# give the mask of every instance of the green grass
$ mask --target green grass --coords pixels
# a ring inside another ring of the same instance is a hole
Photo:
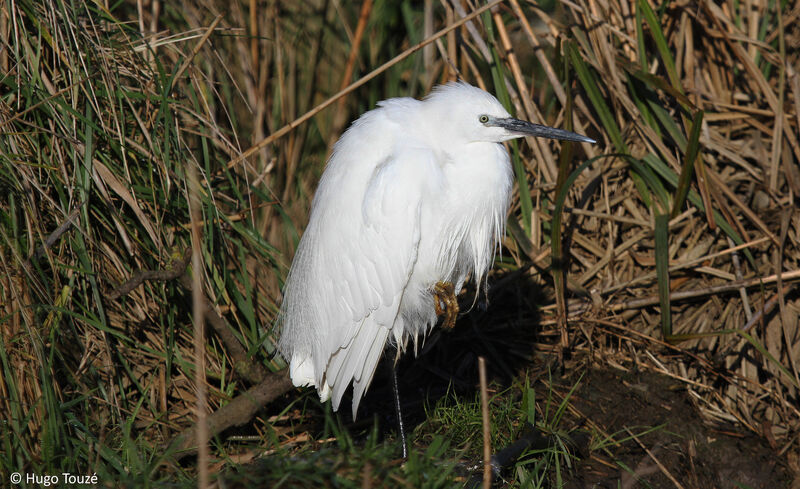
[[[231,269],[226,262],[247,256],[280,272],[273,249],[255,228],[247,179],[231,171],[213,175],[229,157],[218,130],[194,89],[198,73],[175,79],[172,63],[146,63],[136,31],[92,4],[21,2],[14,5],[16,68],[1,79],[4,110],[22,108],[5,121],[0,146],[0,187],[9,200],[0,209],[5,310],[2,316],[2,375],[5,381],[1,468],[4,476],[23,467],[33,473],[96,472],[105,484],[124,479],[131,473],[145,482],[169,476],[162,469],[164,437],[176,426],[160,403],[174,410],[183,378],[192,378],[193,358],[185,356],[190,330],[188,294],[175,283],[148,282],[117,302],[106,300],[109,293],[138,270],[166,269],[172,256],[188,245],[188,208],[184,178],[186,165],[196,165],[206,176],[203,198],[205,271],[213,298],[236,309],[229,317],[244,345],[261,343],[263,316],[253,303],[263,294],[253,289],[246,269]],[[209,372],[214,405],[233,391],[225,353],[213,339],[207,352],[219,369]],[[62,16],[70,22],[47,23],[51,15]],[[244,211],[243,218],[231,219],[229,215]],[[59,226],[65,231],[47,239]]]
[[[399,457],[400,447],[396,440],[383,440],[376,423],[356,438],[342,422],[341,416],[333,414],[328,406],[324,411],[323,425],[318,440],[293,447],[278,446],[266,456],[260,457],[245,467],[233,462],[219,476],[226,487],[306,487],[311,488],[331,485],[344,488],[362,488],[366,483],[374,487],[396,485],[400,487],[447,488],[457,486],[459,478],[457,471],[459,461],[455,458],[452,444],[446,436],[434,435],[422,446],[410,450],[408,459],[404,461]]]

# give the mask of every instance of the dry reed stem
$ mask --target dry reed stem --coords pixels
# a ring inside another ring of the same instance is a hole
[[[490,420],[486,366],[486,362],[484,357],[479,357],[478,362],[481,399],[482,426],[483,436],[483,489],[490,489],[493,479],[491,457],[492,457]]]
[[[342,97],[353,91],[417,51],[484,12],[505,0],[494,0],[478,9],[456,22],[442,29],[432,36],[411,47],[350,85],[345,89],[338,92],[323,102],[267,137],[260,141],[237,157],[228,162],[225,169],[229,170],[261,149],[287,134],[307,121],[315,115],[334,103]]]
[[[362,3],[357,26],[352,41],[350,51],[339,88],[340,92],[346,89],[351,82],[356,60],[358,56],[362,40],[369,17],[372,10],[373,0],[364,0]],[[339,100],[331,132],[332,138],[336,136],[340,132],[345,122],[345,118],[347,114],[344,109],[346,98],[344,95]],[[328,146],[331,147],[334,141],[330,140]]]
[[[198,489],[206,489],[209,485],[209,432],[206,422],[208,415],[207,410],[207,391],[205,350],[206,346],[205,329],[205,306],[204,287],[205,277],[201,271],[205,269],[201,250],[202,242],[201,208],[199,194],[200,187],[195,167],[187,164],[189,206],[191,220],[192,252],[191,256],[192,268],[192,292],[194,335],[194,357],[195,373],[194,380],[196,391],[195,423],[197,427],[196,438],[198,449],[197,465],[198,469]],[[219,22],[221,16],[216,19],[214,24]],[[214,29],[210,27],[209,32]]]
[[[657,466],[662,473],[674,484],[677,489],[684,489],[684,486],[678,482],[668,469],[666,468],[656,456],[654,452],[645,446],[638,437],[633,434],[628,427],[623,428],[628,434],[645,452]]]
[[[659,18],[684,99],[674,87],[654,46],[651,27],[637,25],[635,2],[564,2],[552,13],[515,0],[491,15],[500,42],[487,44],[482,15],[464,12],[462,2],[446,2],[457,20],[448,23],[444,9],[437,9],[422,44],[397,39],[395,46],[412,46],[333,97],[348,58],[357,47],[352,32],[327,46],[292,43],[305,37],[297,24],[338,21],[349,31],[348,19],[311,19],[306,3],[274,3],[255,21],[235,3],[223,20],[215,20],[215,1],[203,0],[201,4],[185,3],[184,32],[157,32],[159,2],[137,19],[142,32],[149,24],[152,37],[128,42],[132,51],[113,52],[103,37],[111,27],[98,23],[52,25],[59,52],[42,43],[43,62],[35,66],[8,50],[0,52],[10,80],[41,80],[42,96],[29,105],[0,105],[0,123],[20,186],[15,196],[19,243],[0,255],[0,307],[9,319],[2,341],[19,347],[8,353],[21,402],[30,406],[43,396],[39,377],[47,357],[41,346],[56,325],[68,322],[80,338],[64,338],[66,355],[75,351],[79,383],[65,390],[92,391],[92,375],[111,388],[107,397],[91,405],[109,419],[122,419],[129,410],[122,399],[138,399],[140,386],[147,386],[139,420],[157,420],[145,436],[154,440],[188,426],[197,400],[191,375],[177,366],[166,372],[167,354],[191,358],[192,335],[182,328],[171,341],[160,328],[170,304],[169,287],[155,282],[131,291],[124,300],[98,296],[105,316],[103,326],[65,314],[95,301],[89,279],[100,280],[99,291],[111,290],[138,269],[153,269],[169,260],[167,250],[184,248],[189,220],[150,193],[172,194],[179,181],[171,161],[185,158],[198,168],[210,168],[208,195],[218,208],[203,217],[218,234],[208,274],[233,283],[228,291],[206,278],[207,304],[231,335],[254,341],[232,292],[251,295],[258,324],[270,323],[296,230],[291,219],[304,214],[325,156],[313,152],[313,130],[285,134],[366,83],[434,41],[441,50],[428,49],[433,71],[450,61],[470,83],[492,89],[487,63],[496,48],[518,112],[560,123],[567,93],[573,94],[575,127],[604,142],[581,150],[588,156],[617,152],[592,99],[575,75],[566,87],[551,52],[571,40],[590,71],[632,158],[658,157],[667,172],[680,173],[688,129],[682,104],[705,111],[699,142],[705,171],[691,183],[707,210],[692,204],[670,224],[668,256],[675,332],[699,336],[675,349],[659,340],[652,213],[623,160],[606,157],[578,177],[567,198],[572,258],[568,264],[569,308],[584,317],[570,322],[570,348],[594,357],[598,364],[624,368],[641,359],[645,367],[684,381],[709,420],[732,420],[772,437],[783,450],[796,449],[799,341],[797,279],[800,260],[798,227],[800,94],[797,8],[786,8],[780,25],[758,38],[762,20],[775,12],[758,0],[740,17],[733,2],[667,5]],[[519,294],[519,304],[530,302],[516,281],[532,279],[549,298],[548,243],[556,176],[550,146],[534,140],[521,150],[534,204],[531,235],[509,233],[502,264],[512,272],[499,277],[494,289]],[[242,255],[227,233],[248,223],[277,248],[286,258]],[[110,158],[99,158],[78,117],[72,118],[58,107],[89,107],[96,114],[90,125],[107,134],[99,149],[119,145]],[[161,109],[154,59],[138,57],[150,46],[168,73],[180,66],[168,105]],[[207,371],[216,373],[245,354],[223,338],[224,348],[206,350]],[[540,323],[539,350],[551,348],[553,307],[545,298]],[[114,350],[110,332],[137,331],[147,348],[125,343]],[[164,153],[164,119],[174,121],[180,152]],[[32,38],[1,29],[4,44],[33,52]],[[419,90],[426,75],[410,69],[396,75],[410,90]],[[39,259],[45,277],[22,265],[40,249],[38,243],[49,244]],[[245,206],[219,181],[241,178]],[[148,184],[128,185],[143,164],[153,169]],[[211,384],[206,405],[214,410],[227,396]],[[130,377],[116,383],[120,356],[132,364]],[[85,41],[96,58],[81,59],[72,40]],[[37,410],[28,419],[29,432],[40,430],[45,414]],[[77,238],[86,239],[88,264],[76,258]],[[321,140],[335,133],[329,120],[318,117]],[[236,368],[231,378],[252,383],[259,375]],[[533,322],[536,314],[515,308],[515,323]],[[91,165],[85,212],[81,170]],[[282,204],[281,214],[254,191],[266,186],[269,199]],[[197,140],[203,134],[212,159],[203,161]],[[182,88],[192,86],[199,104],[185,103]],[[720,331],[744,331],[761,349],[740,336],[720,335]],[[66,182],[63,199],[52,190],[54,179]],[[727,222],[740,236],[737,242],[720,230]],[[8,385],[0,381],[0,398],[8,408]],[[241,159],[258,154],[242,172],[235,166]],[[42,20],[55,19],[51,8],[42,3]],[[397,95],[369,86],[370,93],[381,98]],[[367,70],[382,60],[361,56]],[[50,140],[39,149],[31,133]],[[264,37],[248,39],[241,25]],[[367,27],[362,43],[371,43],[374,35]],[[61,400],[66,386],[56,385],[56,396]],[[537,61],[544,73],[541,80],[534,74]],[[37,316],[37,304],[44,304],[48,312]],[[131,89],[137,96],[113,96]],[[356,10],[340,7],[339,17]],[[9,214],[10,199],[0,205]],[[635,354],[642,344],[650,353]],[[75,225],[63,227],[76,214]]]

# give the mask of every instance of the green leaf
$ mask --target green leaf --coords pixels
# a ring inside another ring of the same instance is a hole
[[[660,306],[661,312],[661,320],[662,334],[664,339],[669,339],[672,334],[670,300],[669,259],[669,244],[668,240],[669,232],[669,216],[665,213],[655,215],[655,252],[656,272]]]
[[[602,125],[603,129],[611,140],[618,152],[628,153],[627,145],[625,144],[618,126],[611,111],[606,103],[606,99],[600,91],[598,81],[588,67],[581,57],[575,45],[571,42],[565,42],[565,48],[578,78],[587,94],[593,108],[597,113]]]
[[[647,0],[639,0],[638,5],[641,14],[648,25],[660,56],[663,62],[672,86],[677,90],[682,92],[680,82],[670,48],[663,33],[659,20],[651,8]]]
[[[688,143],[685,150],[684,161],[679,178],[674,198],[671,216],[674,217],[680,214],[690,187],[695,162],[699,155],[699,138],[704,112],[699,110],[695,115],[693,119]]]

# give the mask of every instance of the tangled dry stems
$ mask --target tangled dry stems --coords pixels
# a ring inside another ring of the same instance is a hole
[[[24,444],[34,454],[48,416],[41,386],[51,382],[58,400],[87,396],[82,412],[94,412],[97,430],[108,430],[131,414],[150,439],[163,442],[191,424],[194,395],[188,310],[174,306],[187,289],[175,283],[147,283],[118,296],[107,295],[139,270],[162,270],[188,242],[188,215],[183,168],[195,164],[206,178],[206,296],[254,362],[263,361],[254,345],[264,341],[257,326],[271,324],[294,237],[302,225],[327,147],[342,127],[330,111],[315,112],[314,126],[292,124],[337,91],[340,80],[357,70],[362,80],[393,51],[382,43],[397,30],[366,30],[366,40],[379,48],[361,52],[327,30],[314,3],[292,6],[269,3],[254,25],[237,2],[219,19],[214,0],[185,5],[184,14],[139,11],[142,38],[88,6],[71,16],[44,4],[23,2],[3,11],[2,41],[7,48],[0,58],[6,76],[0,113],[3,135],[4,240],[0,289],[7,377],[0,385],[0,404],[6,412],[30,412]],[[563,231],[570,246],[566,270],[568,325],[566,346],[555,303],[542,304],[543,348],[567,347],[613,369],[646,368],[683,380],[709,420],[735,421],[770,439],[781,453],[791,449],[798,431],[799,261],[800,130],[799,8],[770,9],[763,3],[671,2],[658,11],[659,29],[641,19],[636,2],[565,2],[550,14],[515,0],[508,0],[492,13],[492,31],[480,15],[430,44],[421,67],[408,59],[383,68],[386,79],[421,95],[434,83],[457,75],[492,90],[490,66],[495,52],[504,67],[502,83],[517,113],[533,121],[561,126],[571,116],[576,129],[602,141],[575,149],[580,159],[600,157],[570,188]],[[558,148],[548,141],[528,140],[523,147],[519,179],[528,186],[517,196],[510,233],[505,242],[506,263],[551,292],[549,233],[558,176]],[[685,205],[668,225],[672,326],[682,342],[662,342],[654,234],[655,197],[643,191],[627,159],[608,155],[623,153],[653,166],[671,196],[685,163],[691,115],[704,111],[692,189],[704,205]],[[245,390],[248,380],[236,374],[224,342],[215,337],[206,351],[211,411]],[[567,41],[590,71],[606,107],[599,106],[580,76],[563,85],[564,70],[552,55],[565,52]],[[466,12],[461,2],[441,2],[448,13],[439,27],[455,24]],[[353,116],[369,107],[345,93],[336,107]],[[340,13],[325,13],[350,33],[352,21]],[[267,146],[258,143],[288,124],[293,128]],[[384,98],[380,82],[363,91]],[[407,48],[416,44],[404,38],[388,44]],[[250,158],[233,165],[250,148]],[[670,55],[659,52],[661,38]]]

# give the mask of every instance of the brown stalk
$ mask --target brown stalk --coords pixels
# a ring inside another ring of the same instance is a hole
[[[485,11],[499,4],[505,0],[494,0],[471,13],[453,24],[442,29],[432,36],[409,48],[352,84],[345,89],[341,90],[301,116],[259,142],[226,164],[226,169],[229,170],[261,149],[290,132],[344,96],[361,86],[420,49],[476,17]]]
[[[211,23],[202,37],[197,43],[188,57],[184,61],[175,74],[172,79],[172,85],[168,91],[169,93],[174,89],[174,85],[177,80],[181,79],[183,74],[188,68],[194,60],[194,59],[210,37],[216,27],[222,19],[224,15],[220,14]]]
[[[207,411],[207,391],[205,350],[206,346],[204,321],[206,305],[202,286],[204,279],[204,267],[201,247],[202,239],[202,219],[199,186],[196,168],[190,163],[185,166],[188,178],[188,197],[191,223],[192,301],[192,312],[194,340],[194,358],[195,372],[194,381],[196,398],[195,403],[196,435],[198,450],[197,464],[198,470],[198,489],[207,489],[209,485],[209,466],[210,450],[208,445],[209,441],[209,434],[206,422],[208,416]]]
[[[373,0],[364,0],[362,4],[356,29],[352,39],[351,49],[345,66],[344,73],[339,89],[340,92],[346,89],[352,79],[352,75],[359,52],[365,30],[372,8]],[[329,149],[333,144],[334,140],[340,132],[346,121],[347,114],[345,109],[346,95],[339,99],[335,113],[333,126],[330,132],[331,138],[328,143]]]
[[[206,426],[209,436],[214,436],[233,426],[240,426],[251,421],[258,411],[277,398],[293,388],[287,368],[276,372],[270,373],[263,381],[237,396],[228,403],[209,415],[206,420]],[[183,431],[174,437],[168,445],[167,452],[172,454],[178,460],[197,452],[197,441],[195,437],[197,426],[193,425]]]
[[[791,281],[800,279],[800,270],[789,271],[779,275],[775,274],[762,278],[754,278],[717,285],[686,291],[672,292],[669,299],[674,302],[678,301],[723,293],[734,292],[741,288],[747,288],[765,285],[776,282],[779,278],[784,281]],[[659,303],[659,297],[656,295],[644,298],[625,301],[608,306],[606,309],[613,312],[619,312],[625,310],[650,306],[655,305]],[[569,308],[570,315],[580,314],[588,310],[590,306],[583,304],[579,304]]]
[[[488,400],[488,393],[486,367],[485,358],[481,356],[478,359],[480,390],[481,394],[481,404],[483,437],[483,489],[490,489],[493,478],[491,458],[492,454],[491,441],[491,433]]]
[[[241,378],[249,383],[254,384],[261,382],[269,374],[261,363],[252,361],[238,339],[232,334],[230,325],[215,311],[213,305],[203,296],[202,303],[205,318],[225,345],[226,351],[232,356],[234,368]],[[140,270],[136,272],[125,282],[110,292],[108,296],[110,301],[114,301],[128,294],[137,287],[148,281],[166,281],[178,279],[183,287],[194,294],[195,286],[192,279],[186,273],[186,269],[192,258],[192,248],[188,247],[181,257],[173,259],[168,268],[163,270]]]

